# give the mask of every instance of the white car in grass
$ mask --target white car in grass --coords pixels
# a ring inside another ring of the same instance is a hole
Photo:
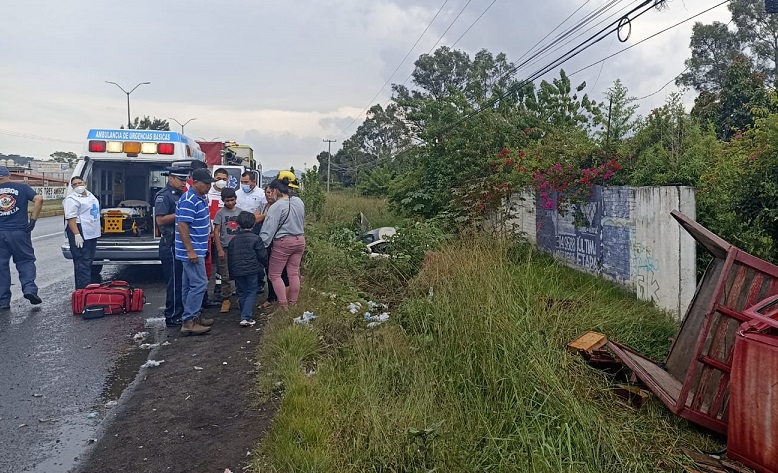
[[[396,227],[381,227],[364,233],[359,239],[363,243],[366,245],[367,251],[370,257],[387,257],[386,251],[391,239],[396,233]]]

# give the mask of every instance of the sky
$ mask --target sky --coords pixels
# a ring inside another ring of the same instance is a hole
[[[184,124],[187,136],[208,141],[233,141],[251,146],[265,170],[316,165],[316,155],[328,147],[323,139],[334,139],[333,154],[364,119],[363,110],[373,103],[387,104],[391,97],[390,83],[404,83],[413,70],[413,61],[436,46],[453,46],[473,56],[479,51],[504,52],[514,62],[580,7],[555,35],[606,4],[615,4],[603,18],[633,8],[639,2],[628,0],[556,0],[544,2],[521,0],[261,0],[182,0],[115,2],[100,0],[27,0],[4,5],[0,26],[0,153],[46,158],[55,151],[73,151],[80,156],[89,128],[117,128],[127,121],[127,95],[109,81],[117,82],[127,91],[144,81],[130,96],[131,115],[173,118]],[[693,22],[729,21],[729,10],[724,5],[571,77],[574,84],[586,81],[585,92],[598,101],[618,77],[636,98],[659,92],[640,101],[639,114],[646,115],[678,88],[671,82],[684,68]],[[663,11],[652,10],[631,22],[630,38],[622,44],[614,34],[561,66],[569,74],[719,3],[715,0],[668,0]],[[529,75],[581,41],[583,37],[517,74],[519,78]],[[692,103],[694,92],[687,92],[686,101]],[[181,128],[171,119],[172,131]],[[419,39],[407,60],[401,62]],[[558,69],[546,78],[558,77]]]

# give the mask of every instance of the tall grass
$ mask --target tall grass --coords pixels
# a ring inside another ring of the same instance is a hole
[[[288,317],[270,320],[262,354],[265,366],[261,391],[283,390],[281,407],[267,438],[259,448],[263,455],[252,465],[256,471],[406,472],[418,471],[575,472],[682,471],[683,459],[678,445],[707,445],[713,440],[670,415],[657,400],[638,410],[627,407],[609,392],[613,381],[567,352],[565,344],[586,330],[595,329],[650,356],[661,359],[677,326],[667,315],[606,282],[565,268],[527,248],[485,240],[453,242],[433,257],[410,283],[409,297],[392,311],[392,320],[376,329],[367,329],[360,313],[352,315],[344,309],[357,294],[346,278],[336,299],[305,288],[303,304],[321,317],[310,327],[292,326]],[[317,276],[311,285],[326,282]]]

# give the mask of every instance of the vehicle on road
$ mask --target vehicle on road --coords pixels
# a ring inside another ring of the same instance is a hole
[[[196,141],[182,134],[172,131],[120,129],[92,129],[88,133],[83,155],[76,164],[73,176],[81,176],[87,184],[87,188],[99,199],[101,211],[101,236],[98,240],[93,267],[93,274],[99,272],[104,264],[159,264],[158,250],[159,238],[154,216],[153,202],[155,194],[167,184],[166,168],[173,166],[189,166],[192,161],[206,162],[206,155]],[[211,171],[216,167],[224,167],[239,180],[240,174],[255,164],[251,149],[244,146],[239,148],[250,158],[225,162],[231,155],[223,152],[219,160],[210,163]],[[63,255],[69,259],[73,259],[66,241],[61,247]]]

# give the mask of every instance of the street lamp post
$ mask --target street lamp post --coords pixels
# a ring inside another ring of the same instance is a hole
[[[127,109],[128,129],[132,128],[131,127],[130,103],[130,94],[136,90],[139,86],[144,85],[151,84],[151,82],[143,82],[139,83],[132,89],[128,92],[117,83],[110,81],[104,81],[107,83],[115,85],[127,95]]]
[[[181,126],[181,133],[184,134],[184,129],[185,125],[192,121],[198,119],[196,118],[191,118],[184,123],[183,124],[178,121],[177,119],[170,117],[167,119],[175,121],[177,124]]]

